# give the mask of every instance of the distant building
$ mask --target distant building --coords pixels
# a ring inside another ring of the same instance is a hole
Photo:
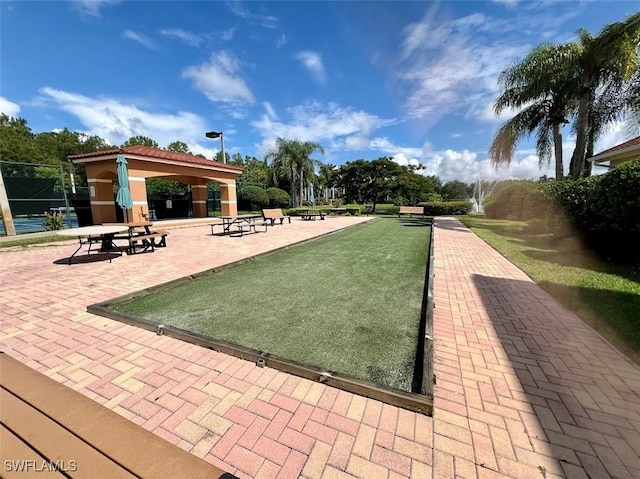
[[[626,162],[640,157],[640,136],[637,137],[617,145],[589,158],[589,161],[593,162],[595,165],[607,167],[614,167]]]

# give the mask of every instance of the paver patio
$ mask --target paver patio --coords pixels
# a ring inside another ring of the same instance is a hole
[[[228,356],[87,313],[86,305],[191,274],[340,228],[368,218],[343,217],[313,222],[297,222],[243,238],[211,237],[207,226],[171,229],[168,247],[152,253],[67,266],[65,260],[76,247],[70,242],[0,252],[0,348],[17,359],[80,392],[185,449],[242,477],[477,478],[575,478],[640,477],[640,370],[516,268],[453,218],[437,218],[435,232],[435,368],[437,379],[433,419]]]

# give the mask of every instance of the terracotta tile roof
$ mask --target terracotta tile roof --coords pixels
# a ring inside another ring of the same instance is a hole
[[[116,149],[99,151],[75,155],[69,155],[67,159],[72,160],[112,155],[121,153],[127,155],[145,156],[151,158],[207,166],[214,166],[242,172],[243,168],[236,166],[222,163],[190,154],[182,153],[161,149],[138,145],[134,145]]]
[[[603,151],[594,156],[594,158],[603,155],[628,148],[634,146],[640,146],[640,136],[629,140],[613,147]]]

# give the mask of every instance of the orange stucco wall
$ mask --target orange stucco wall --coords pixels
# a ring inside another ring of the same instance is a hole
[[[134,206],[127,211],[125,216],[127,221],[149,221],[149,215],[145,179],[155,177],[178,181],[192,186],[193,213],[194,217],[207,217],[207,184],[211,181],[219,182],[221,191],[221,206],[223,215],[237,215],[236,180],[236,174],[202,168],[160,163],[152,159],[144,160],[127,158],[127,165],[129,177],[129,186]],[[116,212],[118,207],[115,202],[113,180],[117,179],[117,173],[115,160],[101,160],[86,163],[86,169],[94,224],[116,221]]]

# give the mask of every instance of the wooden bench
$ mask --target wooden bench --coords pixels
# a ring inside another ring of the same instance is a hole
[[[120,479],[151,478],[229,479],[237,477],[189,453],[81,394],[28,367],[5,353],[0,352],[0,442],[2,446],[3,477],[53,477],[78,479],[88,477]]]
[[[284,214],[281,208],[275,209],[263,209],[262,214],[265,221],[269,221],[271,226],[275,226],[275,221],[279,219],[281,224],[283,224],[284,218],[288,219],[288,222],[291,223],[291,219],[290,216]]]
[[[302,220],[314,220],[319,217],[322,220],[324,220],[326,215],[324,211],[320,210],[316,211],[306,211],[298,213],[301,217]]]
[[[424,218],[424,207],[406,206],[400,206],[398,217],[399,217],[403,214],[409,214],[411,218],[414,214],[423,216]]]

